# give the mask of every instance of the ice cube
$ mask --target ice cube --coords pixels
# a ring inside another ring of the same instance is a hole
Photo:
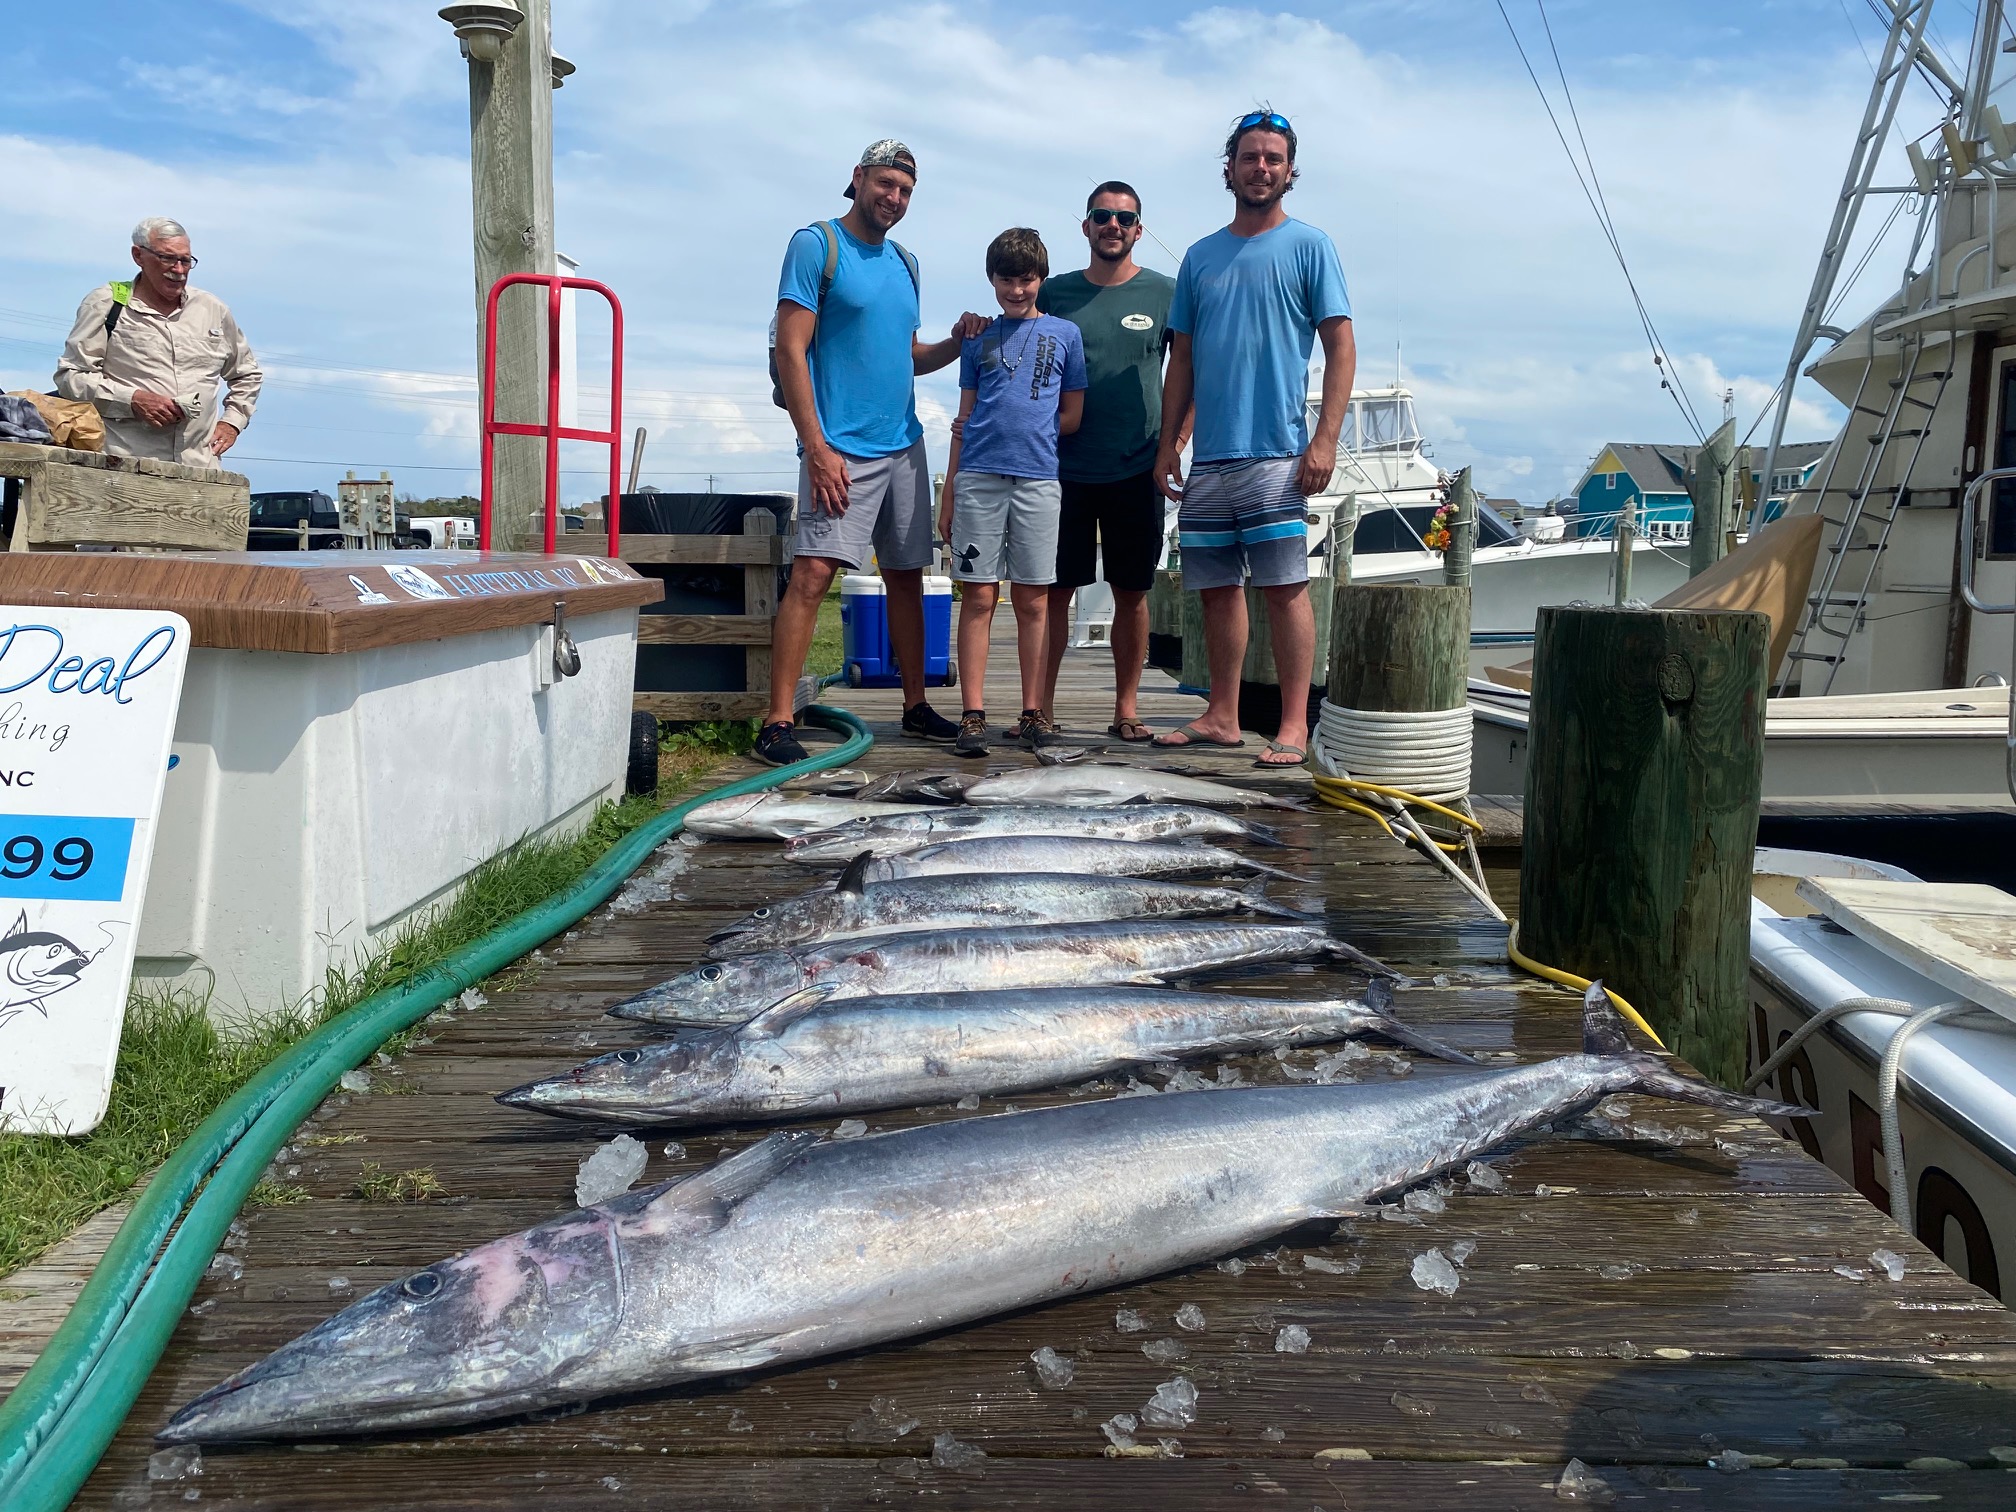
[[[339,1086],[346,1092],[359,1093],[368,1091],[372,1085],[369,1073],[361,1069],[353,1069],[343,1073],[339,1078]]]
[[[1446,1203],[1443,1198],[1431,1190],[1419,1188],[1408,1191],[1403,1198],[1403,1206],[1407,1211],[1429,1215],[1440,1214],[1446,1210]]]
[[[352,1284],[346,1277],[340,1276],[331,1277],[328,1283],[328,1289],[333,1294],[343,1294],[352,1290]]]
[[[1464,1174],[1470,1187],[1479,1191],[1496,1194],[1505,1192],[1508,1185],[1503,1175],[1490,1165],[1473,1161],[1466,1166]]]
[[[1212,1085],[1188,1067],[1180,1067],[1165,1080],[1162,1088],[1163,1092],[1180,1092],[1202,1090]]]
[[[831,1136],[836,1140],[850,1140],[866,1135],[867,1127],[864,1121],[856,1119],[845,1119],[836,1125]]]
[[[1460,1277],[1456,1267],[1440,1249],[1431,1249],[1413,1259],[1410,1273],[1414,1284],[1423,1291],[1434,1291],[1446,1297],[1452,1296],[1460,1284]]]
[[[1882,1270],[1891,1282],[1901,1281],[1906,1273],[1906,1265],[1903,1257],[1886,1248],[1880,1248],[1871,1252],[1868,1258],[1872,1266]]]
[[[1035,1366],[1038,1379],[1041,1385],[1049,1389],[1060,1389],[1070,1386],[1075,1376],[1075,1364],[1057,1353],[1052,1347],[1046,1345],[1033,1352],[1030,1357]]]
[[[1243,1259],[1235,1256],[1217,1262],[1216,1269],[1234,1277],[1244,1274],[1248,1267],[1248,1263]]]
[[[1355,1259],[1339,1261],[1316,1255],[1305,1255],[1301,1263],[1306,1270],[1328,1274],[1347,1275],[1357,1273],[1360,1269],[1360,1262]]]
[[[1419,1215],[1409,1211],[1402,1205],[1389,1204],[1378,1206],[1375,1210],[1382,1221],[1401,1223],[1420,1226],[1424,1221]]]
[[[629,1189],[642,1174],[648,1159],[648,1152],[643,1144],[628,1134],[619,1134],[608,1143],[597,1147],[579,1166],[575,1186],[577,1205],[586,1207],[603,1202]]]
[[[1302,1324],[1291,1324],[1280,1327],[1275,1337],[1274,1348],[1276,1352],[1287,1354],[1302,1354],[1308,1351],[1311,1341],[1309,1330]]]
[[[1243,1087],[1252,1085],[1236,1067],[1221,1064],[1216,1071],[1216,1085],[1220,1087]]]
[[[1449,1257],[1457,1267],[1466,1267],[1468,1259],[1475,1254],[1477,1247],[1476,1242],[1469,1240],[1461,1240],[1450,1246]]]
[[[1436,1404],[1431,1400],[1401,1392],[1395,1392],[1389,1399],[1393,1407],[1405,1415],[1420,1417],[1433,1417],[1436,1413]]]
[[[755,1426],[740,1409],[731,1409],[730,1419],[725,1426],[727,1432],[744,1433],[754,1432]]]
[[[1101,1424],[1101,1430],[1115,1449],[1132,1449],[1136,1443],[1133,1434],[1140,1424],[1133,1414],[1120,1413]]]
[[[1188,1346],[1175,1338],[1150,1340],[1141,1346],[1143,1354],[1152,1361],[1162,1364],[1172,1364],[1187,1358],[1189,1354]]]
[[[1596,1505],[1608,1505],[1615,1501],[1615,1490],[1603,1479],[1578,1459],[1571,1458],[1555,1484],[1555,1495],[1559,1500]]]
[[[686,1153],[686,1146],[676,1141],[670,1141],[663,1146],[662,1153],[667,1159],[682,1159]]]
[[[1141,1424],[1150,1428],[1179,1429],[1185,1428],[1195,1421],[1198,1392],[1193,1382],[1180,1376],[1160,1384],[1139,1415]]]
[[[891,1443],[918,1427],[918,1420],[904,1412],[891,1397],[878,1395],[872,1398],[868,1411],[849,1424],[845,1431],[846,1440],[855,1443]]]
[[[1636,1272],[1635,1268],[1628,1264],[1607,1264],[1599,1268],[1599,1275],[1606,1279],[1613,1280],[1623,1280],[1631,1278]]]
[[[242,1278],[244,1266],[241,1260],[236,1256],[223,1250],[214,1255],[208,1267],[207,1273],[210,1277],[234,1283]]]
[[[1833,1273],[1855,1282],[1862,1282],[1868,1280],[1870,1273],[1866,1270],[1860,1269],[1844,1264],[1837,1264],[1831,1268]]]
[[[1709,1466],[1723,1473],[1737,1473],[1751,1469],[1753,1462],[1752,1457],[1733,1449],[1725,1449],[1707,1460]]]
[[[1444,973],[1437,973],[1431,978],[1432,984],[1437,987],[1446,987],[1452,984],[1450,976]]]
[[[203,1476],[204,1468],[200,1447],[195,1445],[179,1445],[150,1454],[146,1475],[149,1481],[174,1481]]]
[[[933,1438],[930,1462],[933,1467],[944,1469],[959,1469],[975,1467],[986,1459],[988,1455],[976,1446],[958,1441],[950,1432],[941,1432]]]
[[[599,1484],[605,1489],[612,1491],[619,1491],[622,1487],[622,1483],[619,1478],[613,1475],[608,1475],[600,1478]]]
[[[1201,1309],[1195,1303],[1184,1303],[1175,1314],[1173,1319],[1178,1327],[1187,1331],[1203,1331],[1206,1327],[1206,1318]]]
[[[980,1105],[979,1095],[970,1093],[958,1099],[955,1105],[958,1109],[970,1111],[977,1110]]]
[[[1146,1318],[1134,1309],[1121,1309],[1116,1312],[1115,1323],[1117,1330],[1123,1333],[1133,1333],[1147,1330],[1151,1326]]]

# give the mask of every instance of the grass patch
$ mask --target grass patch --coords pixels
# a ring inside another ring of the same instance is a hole
[[[273,1014],[231,1032],[221,1031],[208,1020],[203,1001],[192,996],[135,994],[129,1005],[107,1116],[92,1133],[74,1138],[0,1134],[0,1276],[33,1260],[87,1219],[126,1196],[143,1174],[155,1168],[223,1101],[278,1054],[324,1023],[377,993],[396,986],[576,880],[614,843],[660,812],[664,789],[661,795],[606,805],[579,836],[568,840],[527,842],[476,870],[453,901],[412,924],[396,940],[349,970],[331,968],[319,1003]],[[384,1050],[395,1055],[423,1031],[418,1025],[388,1042]],[[687,780],[696,780],[724,758],[713,754]]]
[[[311,1200],[311,1194],[303,1187],[263,1177],[248,1196],[246,1206],[255,1208],[285,1206],[302,1204]]]
[[[310,1136],[296,1141],[302,1148],[320,1148],[340,1146],[364,1142],[365,1136],[354,1133]]]
[[[416,1168],[400,1172],[386,1172],[377,1162],[367,1162],[362,1167],[352,1195],[366,1201],[392,1203],[423,1201],[446,1195],[446,1190],[430,1168]]]
[[[837,575],[833,586],[822,601],[817,618],[813,638],[806,662],[806,671],[816,678],[841,670],[843,665],[843,639],[840,612],[839,579]]]

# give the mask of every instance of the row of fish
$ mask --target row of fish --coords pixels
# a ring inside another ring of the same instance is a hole
[[[1274,1086],[1105,1099],[918,1126],[839,1143],[796,1131],[774,1134],[701,1174],[626,1193],[428,1267],[379,1290],[186,1405],[159,1436],[169,1442],[304,1437],[474,1422],[885,1342],[1212,1259],[1316,1217],[1338,1216],[1622,1090],[1752,1112],[1788,1110],[1682,1079],[1654,1057],[1633,1052],[1600,990],[1584,1002],[1585,1052],[1534,1065],[1373,1084]],[[1469,1061],[1394,1018],[1389,970],[1259,891],[1170,880],[1283,874],[1205,841],[1279,838],[1198,800],[1197,779],[1080,764],[991,777],[907,773],[847,799],[794,793],[706,806],[692,816],[702,833],[788,840],[793,861],[847,866],[835,883],[761,908],[712,937],[707,960],[610,1010],[674,1032],[502,1094],[506,1104],[574,1117],[683,1128],[906,1107],[1057,1086],[1142,1065],[1375,1034],[1452,1061]],[[1362,1000],[1331,994],[1312,1001],[1169,988],[1198,972],[1243,964],[1348,960],[1370,978]],[[1199,783],[1227,807],[1279,800]]]

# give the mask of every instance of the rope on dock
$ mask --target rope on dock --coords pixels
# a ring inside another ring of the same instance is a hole
[[[283,1053],[222,1105],[170,1156],[146,1187],[49,1344],[0,1408],[0,1503],[11,1512],[61,1512],[95,1468],[155,1366],[233,1218],[280,1148],[347,1071],[460,992],[502,969],[607,901],[700,804],[763,790],[855,760],[874,744],[866,724],[848,710],[812,705],[803,712],[811,721],[849,735],[840,745],[804,761],[744,778],[689,798],[623,839],[571,887],[539,903],[402,985],[371,997]]]

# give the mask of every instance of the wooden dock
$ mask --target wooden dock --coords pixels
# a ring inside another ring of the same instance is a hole
[[[570,1208],[576,1167],[616,1130],[499,1107],[492,1093],[628,1043],[636,1032],[602,1016],[606,1005],[693,961],[711,928],[807,882],[770,844],[674,843],[665,901],[601,911],[490,992],[489,1006],[434,1021],[401,1064],[375,1067],[369,1093],[335,1095],[301,1131],[277,1173],[308,1200],[246,1212],[232,1247],[243,1277],[207,1281],[120,1437],[75,1505],[85,1508],[589,1508],[1115,1507],[1554,1508],[1561,1466],[1579,1456],[1628,1508],[1813,1509],[1909,1502],[2006,1509],[2016,1493],[2016,1318],[1903,1235],[1835,1176],[1759,1123],[1630,1098],[1631,1131],[1538,1133],[1492,1160],[1510,1189],[1497,1195],[1456,1180],[1440,1213],[1308,1226],[1223,1263],[855,1354],[594,1405],[584,1413],[371,1440],[206,1451],[200,1478],[149,1480],[150,1435],[180,1403],[369,1291],[422,1265]],[[1432,868],[1350,815],[1281,815],[1316,888],[1280,884],[1276,895],[1322,905],[1338,932],[1431,983],[1400,997],[1402,1015],[1478,1054],[1545,1057],[1577,1048],[1577,999],[1507,971],[1498,927]],[[1200,1407],[1176,1457],[1109,1456],[1101,1422],[1140,1407],[1179,1369],[1198,1385]],[[877,724],[869,770],[958,763],[944,750],[895,737],[896,694],[835,693]],[[1104,651],[1072,654],[1059,710],[1068,728],[1098,735],[1111,719]],[[646,1182],[697,1171],[758,1136],[726,1131],[651,1138]],[[1453,1297],[1419,1289],[1409,1278],[1416,1254],[1475,1244]],[[441,1195],[407,1203],[358,1196],[370,1169],[431,1175]],[[1151,671],[1142,714],[1169,728],[1200,709]],[[1076,1363],[1070,1387],[1041,1388],[1028,1356],[1043,1345]],[[970,1469],[933,1467],[932,1438],[948,1433],[988,1456]],[[1317,967],[1238,977],[1242,988],[1310,992]],[[872,1131],[966,1115],[943,1107],[865,1117]],[[1198,756],[1187,763],[1258,781],[1247,756]],[[1906,1257],[1907,1275],[1894,1284],[1867,1257],[1884,1246]],[[869,1416],[877,1397],[913,1428],[894,1438]],[[1143,1357],[1144,1340],[1187,1345],[1179,1366]],[[1306,1326],[1307,1353],[1277,1353],[1276,1332]],[[1117,1332],[1120,1307],[1150,1319],[1148,1333]],[[1203,1310],[1201,1333],[1172,1324],[1184,1303]],[[1269,1058],[1236,1062],[1252,1078],[1280,1075]]]

